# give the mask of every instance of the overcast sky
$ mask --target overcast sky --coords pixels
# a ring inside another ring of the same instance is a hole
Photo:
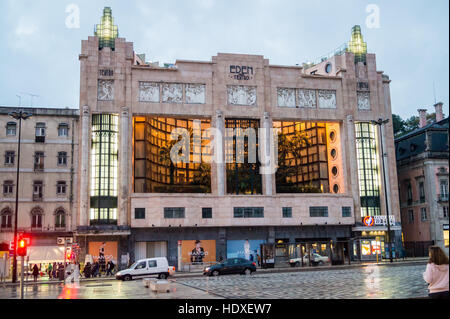
[[[418,114],[416,109],[425,107],[432,113],[434,101],[433,82],[435,83],[436,99],[444,103],[444,113],[448,116],[449,94],[449,0],[420,1],[414,0],[388,0],[384,1],[342,0],[287,1],[277,0],[173,0],[155,1],[133,0],[125,1],[81,0],[77,1],[49,0],[0,0],[0,105],[16,106],[20,103],[17,94],[22,94],[22,106],[31,106],[31,96],[23,93],[36,94],[33,106],[79,108],[79,56],[82,40],[93,34],[95,24],[99,23],[103,7],[110,6],[119,29],[119,35],[134,43],[136,53],[145,53],[149,61],[172,63],[177,59],[208,60],[219,52],[264,55],[272,64],[293,65],[316,59],[332,51],[349,40],[352,26],[357,24],[361,25],[364,38],[368,45],[368,52],[377,54],[377,68],[390,76],[393,113],[400,114],[403,118]],[[79,9],[79,28],[77,28],[73,10],[65,11],[71,3]],[[379,8],[379,23],[378,28],[376,17]]]

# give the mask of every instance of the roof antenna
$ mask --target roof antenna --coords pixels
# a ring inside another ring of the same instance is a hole
[[[434,104],[438,103],[437,102],[436,97],[435,85],[435,82],[433,80],[433,88],[434,100]]]

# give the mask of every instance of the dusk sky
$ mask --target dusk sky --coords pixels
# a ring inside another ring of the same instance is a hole
[[[275,65],[293,65],[315,60],[349,41],[352,25],[360,24],[369,52],[377,54],[377,68],[391,77],[391,98],[393,113],[400,114],[403,118],[417,115],[417,108],[425,108],[432,113],[434,101],[433,82],[435,87],[436,100],[444,102],[444,112],[448,117],[449,93],[449,0],[420,1],[406,0],[366,1],[356,0],[334,1],[229,0],[149,1],[138,0],[122,1],[56,1],[0,0],[0,106],[19,106],[19,99],[16,95],[22,95],[22,106],[31,106],[31,96],[23,93],[35,94],[33,106],[79,108],[79,63],[78,58],[81,48],[81,41],[94,34],[94,25],[99,23],[103,8],[110,5],[120,36],[133,43],[136,53],[145,53],[149,62],[172,63],[177,59],[210,61],[217,53],[237,53],[262,55]],[[379,9],[379,27],[366,24],[368,16],[373,18],[375,11],[365,12],[371,3]],[[68,19],[73,17],[73,10],[66,11],[67,7],[79,9],[79,28],[67,24]]]

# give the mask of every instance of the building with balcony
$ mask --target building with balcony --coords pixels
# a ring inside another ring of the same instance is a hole
[[[29,251],[30,262],[40,262],[61,261],[65,258],[62,252],[59,257],[54,252],[61,251],[57,243],[57,238],[66,237],[72,237],[76,219],[77,178],[76,173],[78,169],[78,125],[79,113],[78,109],[58,108],[18,108],[33,114],[30,118],[21,122],[21,140],[18,218],[18,231],[31,239]],[[0,182],[2,186],[0,194],[0,242],[9,244],[13,239],[15,208],[16,197],[19,126],[19,122],[7,114],[18,109],[17,107],[0,107],[0,152],[2,159],[0,163]]]
[[[83,253],[96,256],[101,248],[109,258],[116,259],[120,264],[146,257],[166,256],[170,264],[182,268],[188,264],[214,261],[240,255],[282,265],[289,257],[315,250],[338,262],[348,258],[373,258],[376,251],[383,253],[387,234],[386,209],[390,212],[392,242],[401,247],[401,235],[393,129],[390,122],[379,127],[373,121],[391,118],[389,77],[377,69],[375,54],[367,53],[359,26],[353,28],[351,41],[344,49],[314,64],[299,66],[272,65],[263,56],[219,53],[208,61],[177,60],[173,65],[147,62],[144,55],[135,53],[131,42],[119,37],[109,8],[105,8],[101,24],[96,27],[95,35],[83,41],[79,58],[81,66],[80,93],[80,137],[77,228],[76,235]],[[365,226],[362,219],[372,215],[374,223]],[[184,160],[174,162],[173,155]],[[386,156],[381,156],[381,142]]]
[[[395,140],[397,164],[397,170],[400,196],[403,236],[405,248],[409,256],[428,256],[428,246],[435,244],[441,246],[448,254],[449,240],[448,190],[449,172],[449,144],[448,140],[449,118],[444,118],[442,102],[435,104],[436,122],[427,123],[426,116],[426,109],[419,109],[420,128]]]

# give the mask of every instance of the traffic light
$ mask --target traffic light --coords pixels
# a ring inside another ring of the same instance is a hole
[[[17,245],[17,255],[22,256],[26,256],[27,254],[27,242],[23,237],[19,238]]]

